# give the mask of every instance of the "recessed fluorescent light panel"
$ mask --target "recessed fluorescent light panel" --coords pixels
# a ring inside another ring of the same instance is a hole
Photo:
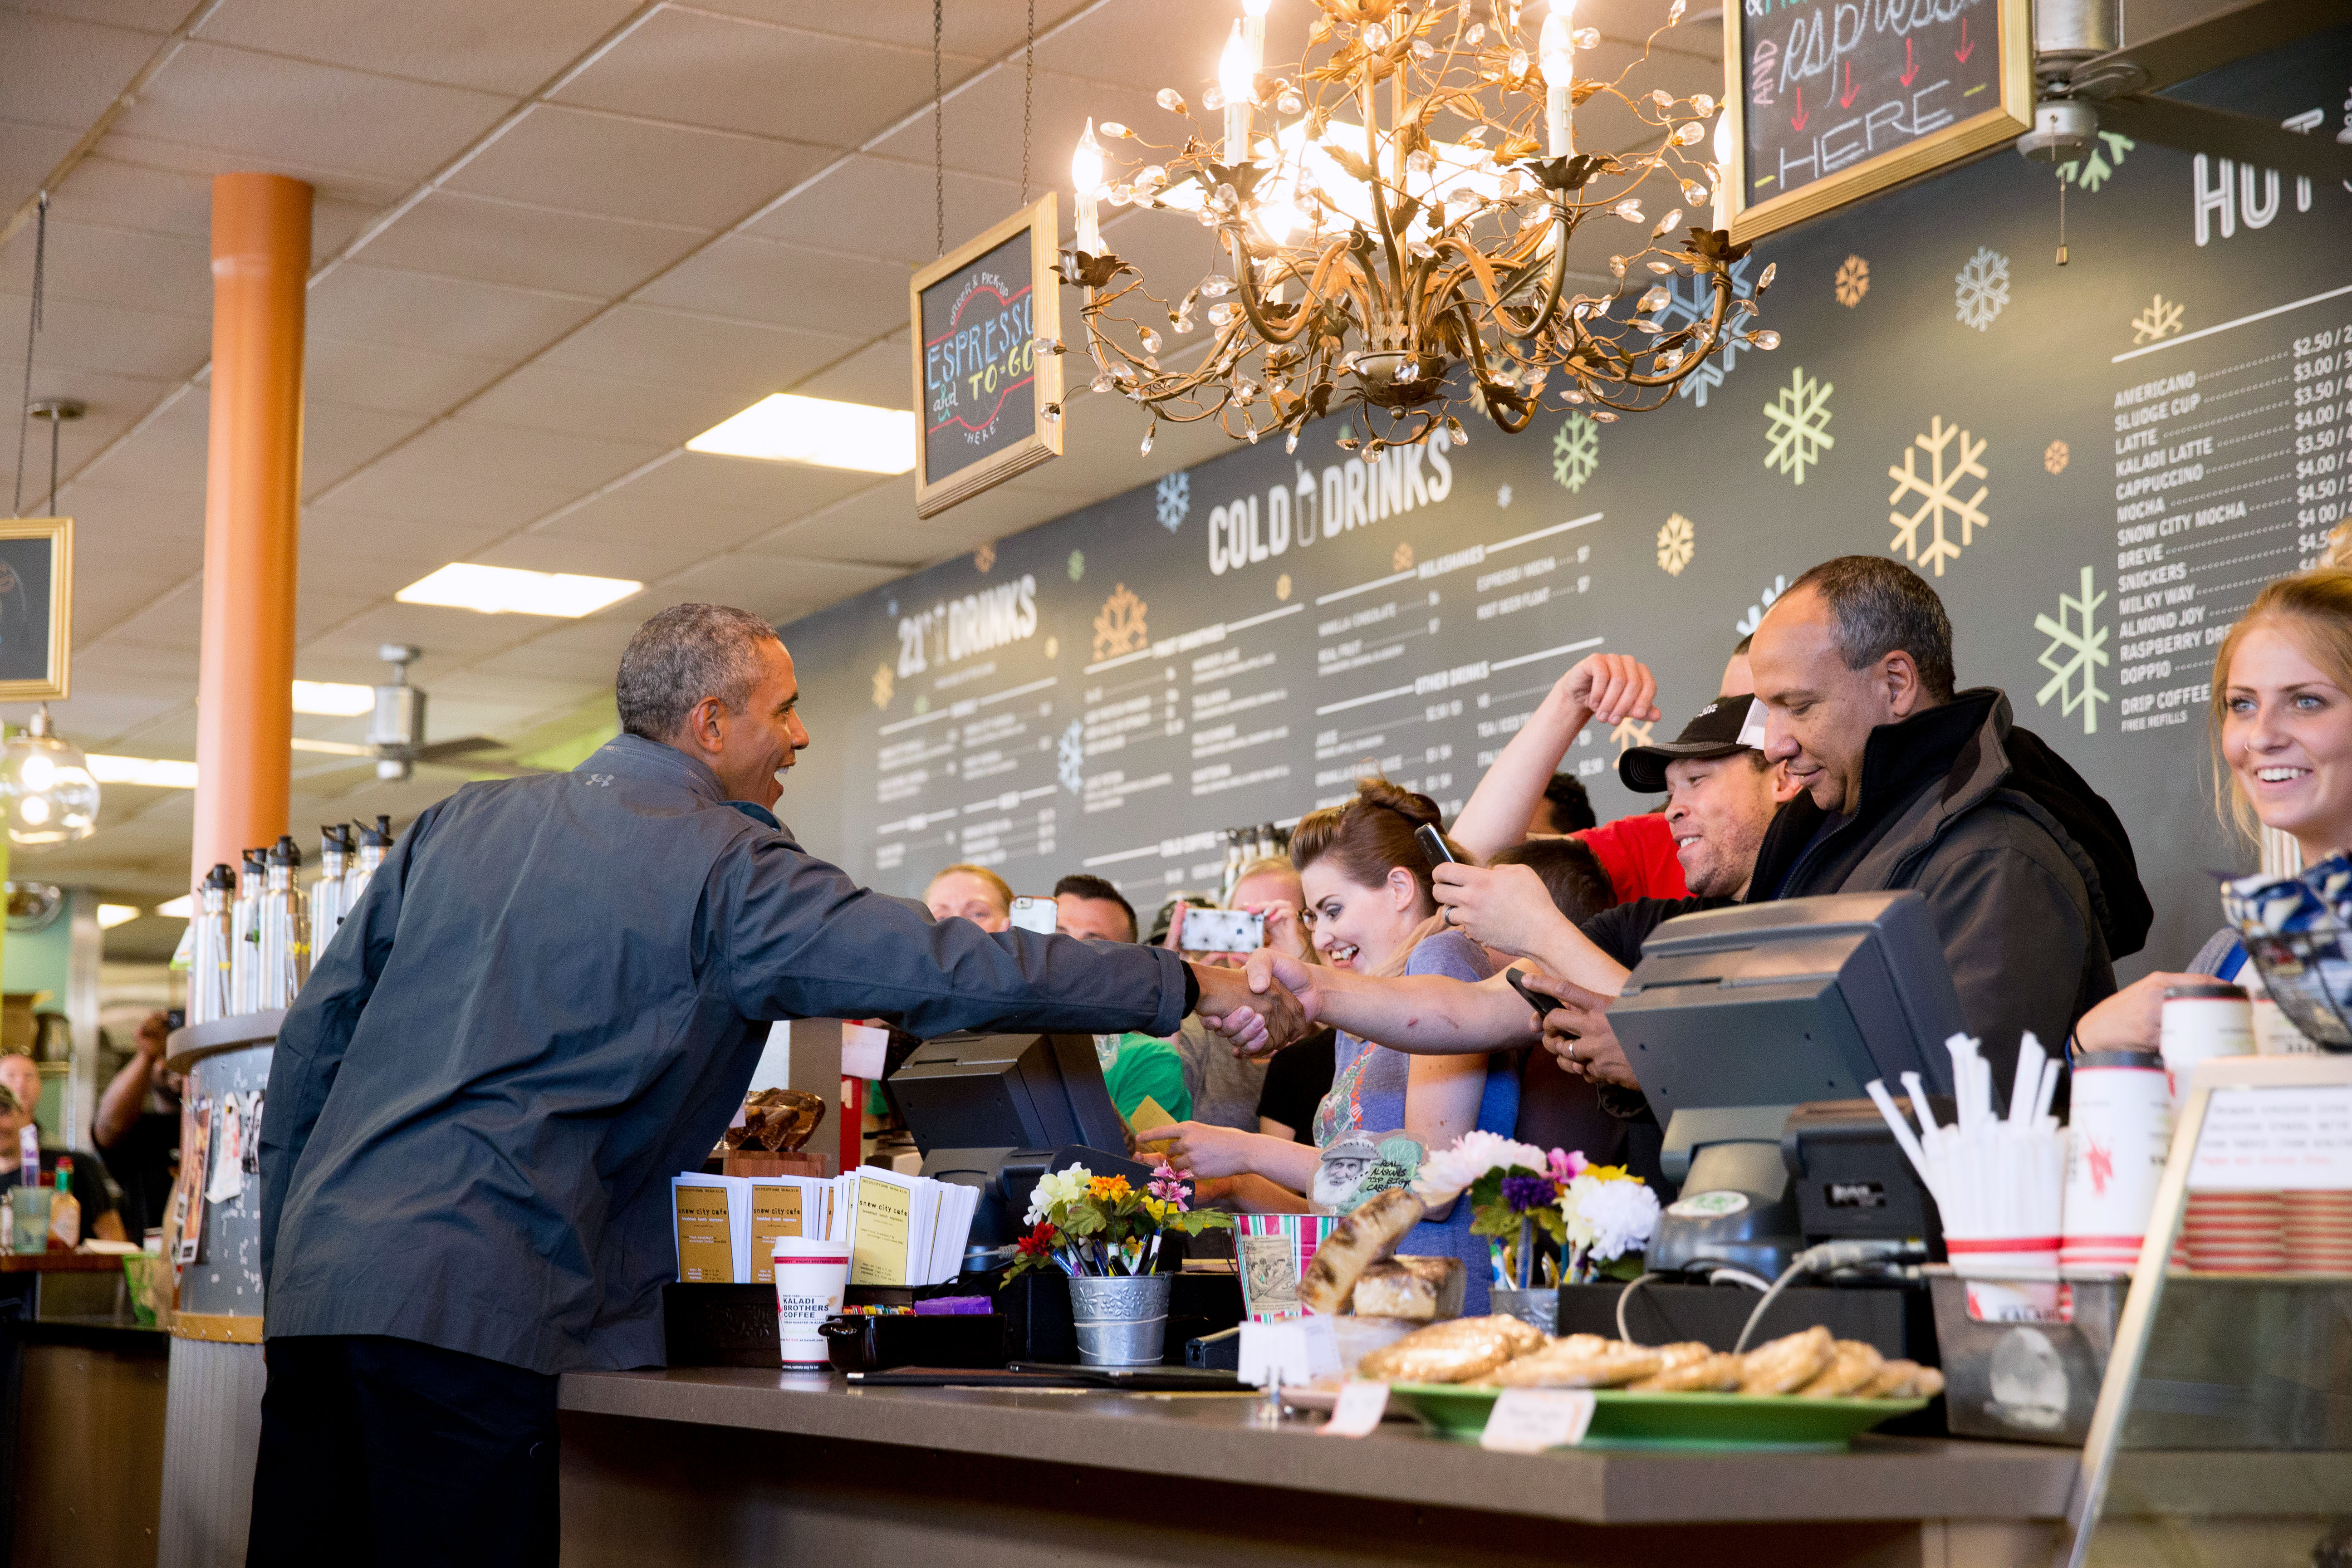
[[[108,903],[101,903],[97,906],[96,916],[98,924],[103,931],[139,918],[143,911],[137,906]]]
[[[154,907],[152,913],[160,917],[181,919],[191,919],[194,911],[194,900],[192,894],[184,894]]]
[[[368,686],[344,683],[318,682],[297,679],[291,682],[293,711],[303,714],[348,717],[371,713],[373,706],[373,689]]]
[[[198,767],[194,762],[140,758],[91,753],[87,759],[92,776],[101,784],[132,784],[149,787],[194,789],[197,784]]]
[[[917,429],[913,413],[856,404],[779,394],[771,395],[688,443],[691,451],[790,461],[885,474],[905,474],[915,467]]]
[[[450,563],[397,593],[399,602],[465,608],[486,614],[515,613],[575,618],[593,614],[641,591],[640,582],[568,574],[553,574],[462,563]]]

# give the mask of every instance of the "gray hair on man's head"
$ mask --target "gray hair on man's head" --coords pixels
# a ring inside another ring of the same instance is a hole
[[[1899,649],[1909,656],[1916,668],[1926,697],[1933,705],[1950,701],[1955,687],[1952,626],[1944,605],[1927,582],[1905,565],[1884,557],[1851,555],[1832,559],[1807,570],[1781,597],[1792,597],[1800,589],[1811,588],[1826,603],[1835,627],[1834,642],[1847,669],[1860,669]]]
[[[761,644],[780,640],[772,624],[748,611],[719,605],[692,603],[668,607],[642,624],[621,656],[614,691],[622,730],[662,743],[671,742],[698,702],[714,696],[738,712],[747,707],[761,674],[759,652]]]

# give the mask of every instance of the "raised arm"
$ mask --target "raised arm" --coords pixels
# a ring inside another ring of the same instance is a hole
[[[1488,868],[1441,864],[1433,871],[1433,892],[1438,902],[1451,911],[1452,923],[1485,946],[1533,961],[1545,970],[1608,997],[1618,994],[1629,972],[1587,937],[1560,912],[1538,877],[1530,868],[1514,865]]]
[[[1579,732],[1594,719],[1613,724],[1627,716],[1655,721],[1655,680],[1649,669],[1627,654],[1594,654],[1579,662],[1559,679],[1486,773],[1453,825],[1452,837],[1482,861],[1523,840],[1535,805]]]

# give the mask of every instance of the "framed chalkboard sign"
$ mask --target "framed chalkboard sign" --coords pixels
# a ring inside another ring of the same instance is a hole
[[[1725,8],[1727,102],[1731,157],[1732,234],[1742,241],[1778,229],[2016,137],[2033,120],[2030,0],[1731,0]]]
[[[910,283],[914,396],[921,416],[917,470],[917,513],[929,517],[1063,452],[1059,411],[1062,391],[1058,355],[1035,351],[1036,341],[1059,339],[1056,198],[1050,194],[915,274]]]

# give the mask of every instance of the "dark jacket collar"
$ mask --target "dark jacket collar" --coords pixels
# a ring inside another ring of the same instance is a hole
[[[717,774],[705,763],[676,748],[625,731],[602,746],[572,771],[584,773],[614,773],[682,787],[712,804],[725,803],[726,795]]]

